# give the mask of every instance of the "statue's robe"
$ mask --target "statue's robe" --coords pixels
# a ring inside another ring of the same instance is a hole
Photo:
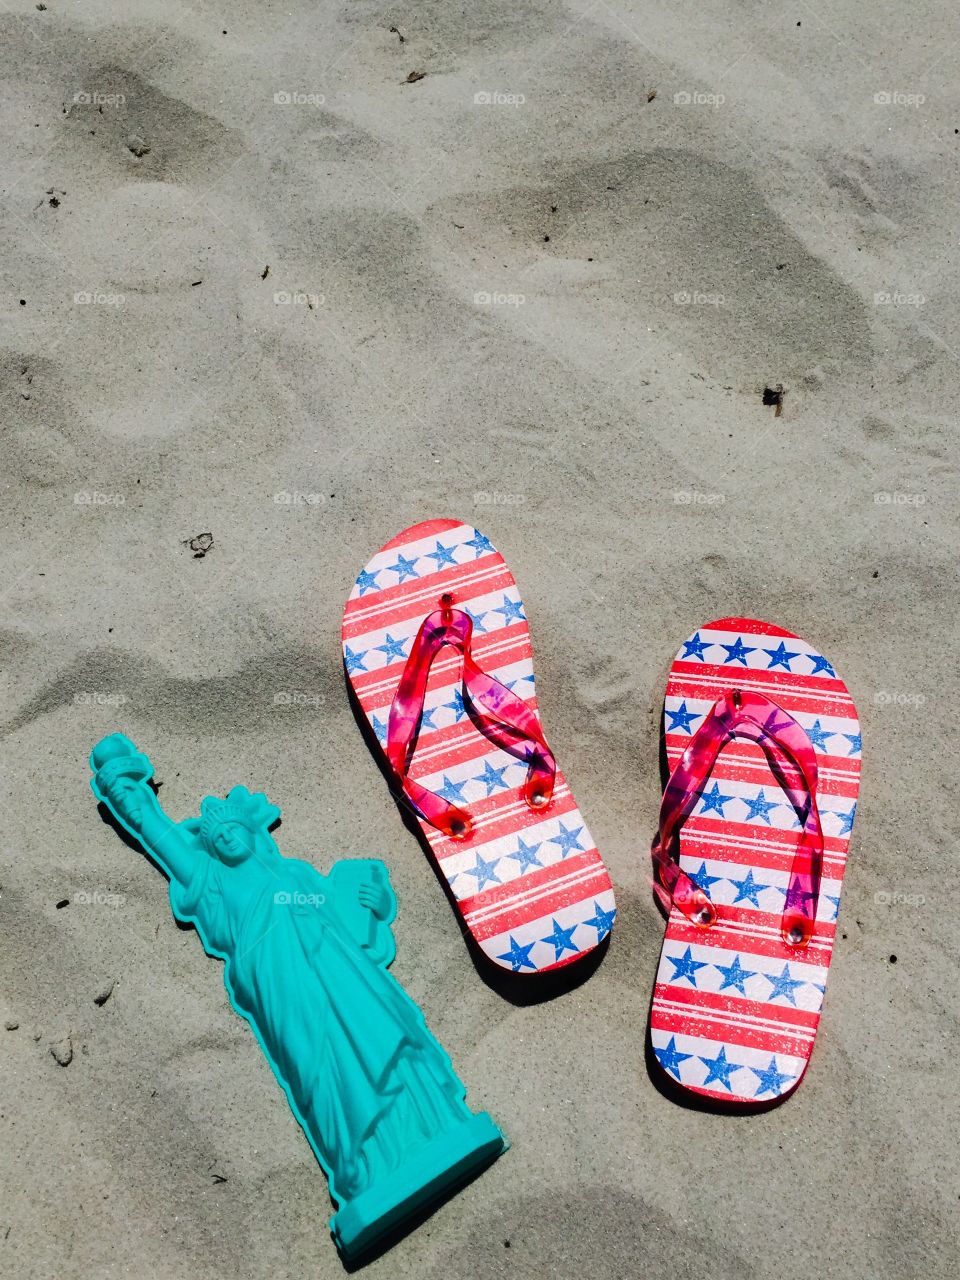
[[[225,959],[225,982],[236,1007],[251,1021],[310,1138],[312,1146],[329,1173],[332,1193],[340,1200],[352,1198],[404,1156],[371,1139],[384,1116],[403,1089],[425,1090],[425,1111],[436,1113],[436,1090],[444,1090],[447,1107],[460,1108],[463,1101],[450,1096],[450,1062],[394,979],[363,951],[336,910],[336,874],[326,878],[305,862],[287,858],[259,859],[255,854],[234,868],[203,851],[188,885],[171,879],[170,896],[175,915],[196,925],[207,952]],[[402,1073],[397,1069],[406,1048],[407,1052]]]

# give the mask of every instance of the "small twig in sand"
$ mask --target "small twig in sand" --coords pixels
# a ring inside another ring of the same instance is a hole
[[[396,26],[390,26],[389,32],[397,35],[399,40],[401,44],[405,42],[405,38]]]
[[[419,70],[415,70],[410,72],[403,83],[413,83],[423,79],[427,73]]]

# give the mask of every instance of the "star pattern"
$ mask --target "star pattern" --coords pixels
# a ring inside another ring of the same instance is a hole
[[[739,902],[745,901],[758,908],[760,907],[758,896],[767,886],[755,882],[752,867],[743,880],[737,880],[730,877],[730,882],[737,890],[737,894],[734,900],[734,905]]]
[[[784,998],[796,1007],[795,990],[804,985],[803,981],[794,979],[790,975],[789,964],[785,963],[780,976],[763,975],[771,985],[772,989],[769,998],[770,1003],[778,998]]]
[[[508,626],[513,622],[526,620],[523,610],[522,604],[519,600],[515,601],[505,597],[502,606],[496,607],[491,611],[504,615],[504,626]]]
[[[524,874],[532,867],[543,867],[537,855],[541,843],[527,845],[524,840],[518,836],[518,849],[502,856],[517,859],[520,865],[520,875]]]
[[[720,881],[723,877],[709,875],[706,866],[705,861],[702,861],[700,868],[696,871],[687,872],[690,878],[709,898],[711,886]]]
[[[444,773],[441,787],[437,788],[437,794],[450,803],[459,805],[466,802],[462,793],[465,786],[466,782],[457,783],[450,779]]]
[[[805,916],[811,915],[806,905],[816,899],[816,893],[804,889],[802,880],[797,875],[786,890],[781,890],[785,893],[784,911],[796,909]]]
[[[674,711],[665,708],[665,713],[671,721],[667,728],[668,732],[682,731],[688,734],[692,734],[691,725],[700,717],[699,713],[692,712],[688,710],[685,700],[683,700],[678,708]]]
[[[669,979],[669,983],[678,983],[684,979],[688,979],[693,987],[697,986],[696,972],[708,963],[692,959],[692,948],[688,945],[684,954],[679,958],[668,956],[666,957],[670,964],[674,966],[675,972]]]
[[[701,639],[698,631],[693,637],[683,642],[684,651],[680,656],[681,660],[694,658],[700,661],[705,661],[704,652],[706,648],[711,647],[712,642],[706,642]]]
[[[727,656],[723,661],[724,665],[736,662],[740,662],[745,668],[747,665],[747,655],[756,651],[756,647],[748,647],[743,644],[742,638],[738,636],[734,644],[732,645],[721,644],[720,646],[727,651]]]
[[[572,942],[572,937],[577,927],[577,923],[565,930],[556,919],[552,917],[553,933],[540,940],[551,945],[555,948],[555,960],[559,960],[567,950],[578,954],[581,949]]]
[[[484,772],[475,779],[486,787],[486,797],[490,796],[498,789],[505,789],[510,785],[503,780],[508,766],[497,769],[493,767],[488,758],[484,765]]]
[[[484,536],[474,529],[475,537],[465,542],[463,545],[472,547],[475,551],[477,558],[494,551],[493,544]]]
[[[595,929],[598,935],[598,943],[611,929],[616,917],[616,909],[605,911],[595,899],[593,904],[595,912],[594,916],[584,921],[585,924]]]
[[[518,943],[511,934],[510,939],[510,949],[496,958],[508,961],[514,973],[525,968],[536,969],[536,965],[530,960],[529,955],[536,943],[531,943],[525,946]]]
[[[860,755],[862,750],[862,736],[859,734],[849,734],[845,733],[841,735],[849,740],[851,747],[848,756]]]
[[[813,670],[808,674],[815,675],[823,672],[831,678],[836,678],[836,674],[834,669],[827,659],[821,655],[809,654],[808,656],[813,664]]]
[[[407,560],[402,555],[398,553],[398,558],[396,562],[390,566],[386,566],[387,570],[396,573],[399,578],[399,582],[402,583],[409,577],[415,579],[420,577],[415,568],[416,562],[416,558]]]
[[[473,630],[476,635],[487,633],[487,629],[483,624],[483,619],[486,615],[486,611],[475,613],[464,607],[463,612],[467,613],[473,624]]]
[[[675,1036],[672,1035],[668,1044],[661,1048],[654,1046],[654,1051],[660,1065],[671,1075],[680,1080],[680,1067],[683,1062],[690,1059],[693,1055],[679,1052],[676,1047]]]
[[[363,662],[367,651],[356,653],[346,644],[344,648],[345,660],[348,674],[352,674],[357,671],[365,673],[368,669]]]
[[[822,727],[819,716],[815,721],[812,727],[807,729],[806,732],[816,750],[826,753],[828,750],[827,743],[827,739],[832,736],[832,731],[826,730]]]
[[[795,1076],[779,1072],[777,1066],[776,1057],[772,1056],[769,1066],[765,1069],[761,1069],[751,1066],[747,1068],[754,1073],[758,1078],[759,1083],[756,1092],[757,1097],[766,1092],[770,1093],[775,1096],[779,1096],[783,1091],[783,1086],[786,1082],[796,1079]]]
[[[776,802],[770,802],[766,798],[762,787],[755,798],[741,797],[748,810],[746,818],[747,822],[757,819],[761,819],[766,822],[768,826],[771,825],[768,814],[772,810],[779,807]]]
[[[740,957],[736,955],[731,966],[725,966],[715,963],[714,967],[724,975],[724,979],[719,988],[721,992],[728,987],[732,987],[739,991],[742,995],[746,996],[745,984],[748,979],[755,976],[755,972],[744,969],[740,964]]]
[[[454,548],[445,547],[437,540],[434,551],[425,553],[426,557],[436,561],[436,572],[448,565],[456,566],[456,561],[453,554]]]
[[[571,831],[566,829],[562,821],[559,821],[559,833],[555,836],[549,838],[549,842],[561,845],[561,858],[565,858],[573,851],[585,852],[578,838],[583,830],[583,826]]]
[[[700,816],[704,816],[711,811],[716,812],[721,818],[725,817],[723,805],[736,798],[732,795],[724,794],[720,792],[718,783],[714,782],[712,789],[708,791],[704,791],[701,796],[702,805]]]
[[[375,713],[371,717],[371,723],[378,740],[382,743],[386,742],[388,731],[388,722],[381,720]]]
[[[361,597],[366,591],[375,590],[381,590],[376,581],[377,571],[371,572],[365,569],[359,573],[356,583]]]
[[[729,1078],[733,1072],[740,1069],[739,1064],[728,1062],[726,1058],[725,1047],[721,1046],[719,1053],[715,1059],[710,1059],[700,1056],[700,1060],[708,1069],[708,1073],[703,1083],[704,1088],[714,1082],[722,1084],[728,1091],[732,1092],[732,1087]]]
[[[771,659],[767,669],[773,669],[777,667],[781,667],[788,672],[791,670],[790,663],[793,659],[799,657],[801,653],[787,650],[785,644],[781,641],[776,650],[766,649],[763,650]]]
[[[475,866],[471,868],[464,868],[462,874],[475,877],[477,881],[477,893],[481,892],[488,882],[501,885],[502,881],[496,873],[496,867],[499,861],[499,857],[486,860],[477,852]]]
[[[395,639],[387,632],[385,638],[385,643],[381,645],[375,646],[376,651],[382,652],[387,655],[387,666],[395,659],[402,659],[407,656],[404,647],[405,641]]]
[[[468,714],[460,688],[454,690],[453,696],[451,701],[441,705],[452,710],[455,716],[454,723],[457,723]]]

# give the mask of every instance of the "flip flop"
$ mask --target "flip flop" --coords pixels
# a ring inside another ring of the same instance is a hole
[[[861,762],[860,726],[851,696],[825,656],[789,632],[764,622],[736,617],[710,622],[685,641],[670,670],[664,706],[664,740],[670,773],[653,848],[656,891],[669,915],[651,1008],[650,1037],[654,1056],[674,1084],[701,1096],[742,1105],[767,1104],[784,1098],[798,1086],[813,1049],[833,946],[846,855],[855,814]]]
[[[501,555],[477,529],[454,520],[438,519],[414,525],[386,544],[362,570],[346,604],[342,633],[346,676],[384,755],[396,792],[412,810],[469,935],[492,962],[514,973],[543,973],[580,960],[607,936],[616,915],[611,881],[568,786],[546,741],[538,715],[529,629],[517,586]]]

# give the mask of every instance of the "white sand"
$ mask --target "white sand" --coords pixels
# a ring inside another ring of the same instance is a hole
[[[218,966],[171,918],[163,878],[101,822],[88,787],[90,746],[120,727],[155,759],[166,809],[179,818],[233,783],[262,789],[283,809],[282,849],[325,866],[338,855],[383,855],[400,898],[396,974],[421,1005],[471,1092],[513,1139],[510,1154],[376,1263],[369,1276],[486,1277],[953,1277],[958,1253],[956,763],[958,193],[960,29],[953,4],[607,4],[274,4],[7,0],[0,16],[3,552],[0,966],[0,1029],[0,1274],[13,1277],[338,1277],[325,1182],[250,1033],[229,1009]],[[858,704],[864,728],[864,782],[824,1019],[809,1075],[793,1099],[766,1115],[731,1119],[677,1107],[647,1077],[642,1043],[663,924],[648,893],[646,853],[657,812],[659,712],[667,667],[680,640],[702,621],[742,611],[798,631],[834,660]],[[437,514],[474,520],[509,557],[532,619],[544,722],[616,882],[621,915],[608,957],[587,984],[548,1004],[517,1008],[485,985],[354,724],[337,644],[343,598],[368,554],[407,524]],[[765,383],[787,388],[782,417],[760,401]],[[280,692],[310,694],[320,708],[274,705]],[[209,530],[215,545],[196,560],[183,541]],[[70,1036],[74,1058],[62,1068],[48,1047]]]

